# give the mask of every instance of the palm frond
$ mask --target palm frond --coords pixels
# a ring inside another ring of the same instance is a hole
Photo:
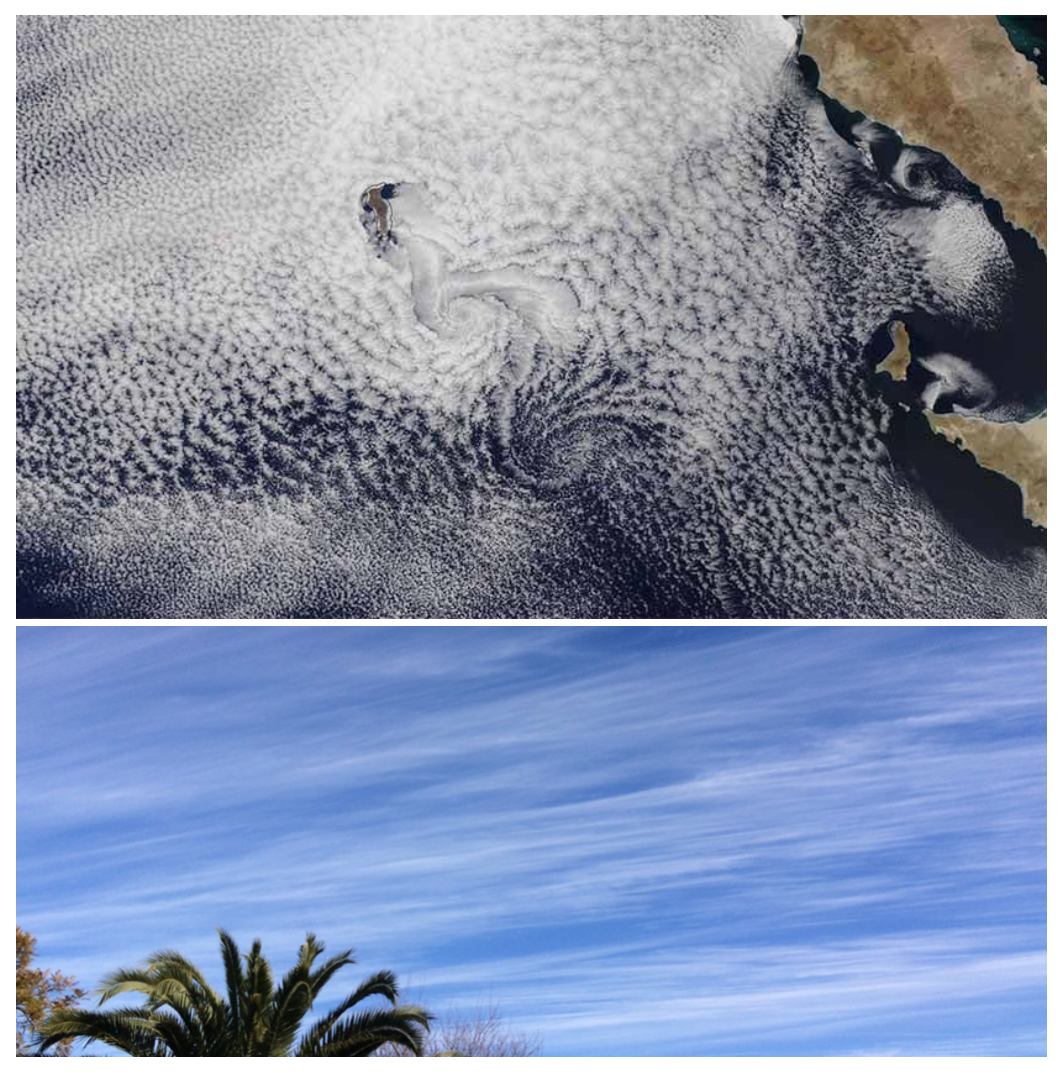
[[[352,949],[348,949],[326,960],[310,977],[310,983],[314,999],[318,996],[324,987],[338,971],[345,967],[356,963]]]
[[[363,980],[356,990],[350,995],[344,1005],[345,1009],[351,1007],[372,996],[383,996],[393,1005],[397,1004],[399,997],[396,974],[389,970],[383,970]]]
[[[304,969],[300,965],[288,973],[275,996],[269,1033],[265,1042],[266,1052],[272,1057],[278,1053],[286,1055],[293,1045],[302,1020],[312,1005],[313,997]]]
[[[203,1036],[195,1033],[201,1030],[197,1023],[189,1025],[186,1021],[168,1013],[157,1013],[152,1015],[152,1027],[154,1035],[165,1044],[169,1054],[173,1056],[202,1056],[205,1046]]]
[[[221,928],[216,928],[220,938],[222,956],[225,972],[226,985],[231,1011],[238,1019],[240,994],[243,986],[243,974],[242,963],[237,944],[233,938]]]
[[[316,960],[325,950],[325,944],[319,941],[314,933],[307,932],[306,939],[299,952],[298,966],[304,967],[308,971]],[[348,950],[345,955],[349,955],[353,950]]]
[[[150,996],[149,1007],[156,1008],[169,1004],[185,1006],[206,1000],[194,984],[183,976],[170,974],[163,971],[156,974],[150,985]]]
[[[325,945],[310,931],[299,951],[298,961],[286,974],[275,994],[275,1001],[268,1043],[269,1053],[278,1053],[282,1047],[285,1052],[290,1052],[302,1020],[311,1008],[320,989],[334,973],[347,964],[353,962],[352,950],[346,950],[329,959],[317,972],[313,973],[313,965],[318,957],[324,953]]]
[[[147,958],[145,966],[150,970],[155,970],[162,967],[173,968],[182,967],[188,970],[195,978],[202,980],[202,975],[198,968],[179,951],[171,949],[160,949],[150,954]]]
[[[318,1020],[311,1028],[303,1041],[322,1041],[334,1025],[346,1012],[371,996],[383,996],[395,1006],[399,998],[395,974],[390,971],[382,971],[364,980],[354,992]]]
[[[222,929],[217,927],[220,940],[228,1000],[228,1033],[233,1041],[237,1040],[242,1021],[242,1000],[244,985],[242,962],[238,947],[232,936]]]
[[[120,993],[127,992],[150,993],[150,981],[151,973],[149,969],[141,967],[132,969],[120,968],[103,977],[98,992],[101,1004]]]
[[[244,957],[245,969],[241,1002],[241,1040],[244,1044],[243,1055],[258,1056],[268,1033],[270,1012],[273,1001],[274,985],[270,966],[266,958],[262,955],[260,939],[255,939],[250,950]]]
[[[417,1056],[422,1056],[423,1034],[420,1028],[427,1029],[433,1017],[430,1013],[418,1006],[407,1005],[384,1010],[378,1010],[357,1014],[335,1023],[320,1036],[307,1035],[299,1047],[296,1056],[322,1056],[341,1057],[368,1056],[389,1042],[402,1046]]]
[[[171,950],[161,950],[148,957],[147,969],[157,980],[172,979],[183,984],[190,995],[199,995],[215,1003],[220,999],[198,967],[185,958],[178,952]]]
[[[155,1056],[154,1022],[150,1012],[143,1008],[124,1008],[106,1011],[77,1009],[54,1010],[42,1025],[39,1039],[35,1044],[41,1053],[64,1039],[79,1038],[103,1042],[133,1056]]]
[[[431,1015],[417,1006],[398,1006],[397,977],[390,971],[382,971],[364,979],[356,989],[314,1025],[295,1047],[298,1030],[322,988],[340,969],[354,962],[352,950],[344,950],[313,969],[325,948],[312,932],[307,934],[296,962],[277,987],[258,938],[242,956],[232,936],[219,929],[228,997],[215,992],[195,965],[173,949],[158,949],[140,967],[116,969],[104,978],[99,992],[103,1003],[124,992],[139,992],[145,999],[141,1007],[91,1011],[71,1009],[53,1012],[35,1045],[42,1051],[67,1038],[103,1042],[133,1056],[367,1056],[389,1042],[419,1056],[423,1048],[423,1030],[429,1027]],[[353,1008],[372,996],[385,999],[393,1007],[350,1016]]]

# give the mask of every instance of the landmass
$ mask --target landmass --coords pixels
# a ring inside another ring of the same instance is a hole
[[[800,49],[819,66],[821,91],[899,131],[907,142],[925,145],[942,153],[985,193],[1001,203],[1007,220],[1034,235],[1044,250],[1046,243],[1046,86],[1039,82],[1034,65],[1017,52],[994,15],[926,16],[873,16],[807,15]]]
[[[1046,529],[1047,476],[1046,459],[1046,416],[1023,423],[996,423],[970,416],[951,414],[938,414],[928,410],[925,415],[931,428],[959,447],[972,453],[981,466],[1002,474],[1018,484],[1023,496],[1023,514],[1033,524]]]
[[[1016,51],[995,16],[859,16],[807,15],[800,49],[818,65],[821,91],[899,131],[907,142],[925,145],[942,153],[989,197],[999,201],[1009,222],[1031,233],[1044,250],[1046,246],[1046,86],[1039,81],[1035,67]],[[974,455],[980,465],[1004,475],[1021,486],[1025,517],[1039,527],[1046,528],[1046,415],[1025,423],[999,423],[973,417],[924,411],[931,429]],[[875,369],[903,381],[910,361],[908,334],[900,321],[889,325],[894,349]]]
[[[1020,487],[1023,497],[1023,515],[1034,525],[1046,528],[1047,495],[1047,421],[1044,415],[1025,423],[1001,423],[964,415],[938,413],[926,408],[924,414],[931,429],[961,449],[971,452],[980,466],[1004,475]],[[875,367],[875,372],[887,374],[895,381],[905,381],[911,360],[910,339],[903,321],[894,321],[888,327],[893,345],[892,351]]]
[[[888,327],[893,346],[892,350],[875,368],[876,372],[889,374],[895,381],[906,381],[908,367],[911,361],[910,339],[903,321],[894,321]]]

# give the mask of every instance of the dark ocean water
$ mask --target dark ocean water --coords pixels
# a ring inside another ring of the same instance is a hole
[[[1020,16],[998,15],[998,21],[1005,30],[1014,48],[1035,64],[1041,82],[1046,84],[1047,34],[1047,16]]]

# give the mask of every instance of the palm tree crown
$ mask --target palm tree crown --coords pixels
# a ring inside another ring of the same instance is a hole
[[[309,932],[295,964],[275,987],[269,963],[262,954],[259,939],[243,957],[231,935],[219,930],[226,983],[226,997],[214,992],[196,966],[175,950],[161,950],[149,956],[144,967],[116,970],[102,980],[100,1003],[128,991],[147,996],[144,1005],[106,1010],[70,1009],[55,1011],[42,1026],[39,1048],[42,1052],[60,1040],[74,1037],[105,1043],[133,1056],[367,1056],[388,1042],[402,1046],[418,1056],[423,1052],[423,1030],[433,1017],[419,1006],[399,1005],[395,975],[387,970],[368,977],[335,1008],[315,1021],[299,1038],[300,1023],[325,985],[344,966],[356,963],[349,949],[313,966],[326,948]],[[391,1005],[354,1014],[350,1010],[373,995],[385,998]]]

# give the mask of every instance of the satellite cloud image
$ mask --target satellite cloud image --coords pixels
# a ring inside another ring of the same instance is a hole
[[[36,618],[607,618],[1038,617],[1045,616],[1045,19],[1030,17],[333,18],[24,16],[17,28],[18,616]]]

